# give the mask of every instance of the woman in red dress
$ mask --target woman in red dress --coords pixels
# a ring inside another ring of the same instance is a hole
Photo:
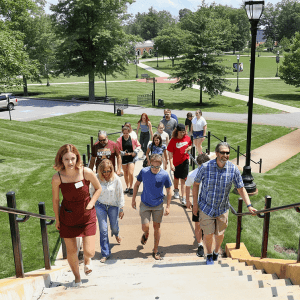
[[[81,279],[79,271],[79,262],[77,252],[77,248],[76,237],[82,237],[83,241],[84,259],[84,271],[86,275],[90,275],[92,271],[92,263],[91,259],[95,253],[96,216],[94,205],[101,193],[101,186],[93,171],[82,166],[82,161],[79,153],[76,147],[71,144],[66,144],[59,149],[55,159],[55,163],[54,167],[58,172],[53,176],[52,181],[53,207],[56,219],[56,228],[60,231],[60,235],[64,240],[66,245],[68,262],[75,277],[75,280],[72,286],[77,287],[81,285]],[[90,198],[89,189],[90,182],[94,186],[95,192],[92,198]],[[59,210],[59,189],[64,197]]]

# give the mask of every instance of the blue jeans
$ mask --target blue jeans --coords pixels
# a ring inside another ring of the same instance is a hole
[[[119,226],[118,221],[119,211],[119,207],[102,204],[97,201],[95,205],[96,212],[99,224],[100,238],[101,253],[103,257],[109,257],[111,253],[108,236],[107,216],[108,216],[110,224],[111,232],[112,237],[113,235],[118,236],[119,234]]]

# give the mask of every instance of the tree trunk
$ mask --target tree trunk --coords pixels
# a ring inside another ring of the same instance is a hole
[[[172,67],[174,67],[174,58],[172,58]]]
[[[27,80],[26,76],[23,75],[23,90],[24,96],[28,96]]]
[[[94,67],[89,73],[89,101],[95,101],[95,95],[94,78]]]
[[[200,101],[199,105],[201,106],[203,104],[202,99],[202,85],[200,81]]]

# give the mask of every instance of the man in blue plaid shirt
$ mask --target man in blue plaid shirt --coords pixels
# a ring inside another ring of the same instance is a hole
[[[211,266],[218,259],[218,255],[224,236],[224,232],[228,225],[229,199],[229,193],[233,183],[242,198],[246,204],[249,211],[250,212],[255,215],[256,209],[252,207],[248,194],[244,187],[243,181],[240,172],[236,166],[228,160],[230,153],[230,145],[225,142],[221,142],[216,147],[215,151],[216,155],[216,159],[208,161],[200,166],[197,174],[194,180],[193,191],[193,214],[197,215],[198,210],[199,208],[200,224],[204,234],[204,241],[207,251],[207,256],[206,263]],[[202,182],[202,187],[198,200],[197,198],[200,182]],[[215,248],[213,252],[212,246],[213,238],[215,235]]]

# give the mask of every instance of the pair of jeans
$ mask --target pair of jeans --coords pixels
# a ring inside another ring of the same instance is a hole
[[[141,148],[145,155],[146,155],[148,143],[150,138],[150,133],[149,131],[147,132],[141,132],[140,135],[140,140]]]
[[[99,226],[100,235],[100,239],[101,253],[103,257],[109,257],[111,253],[109,242],[108,233],[107,216],[109,219],[111,231],[111,236],[116,235],[114,236],[119,236],[119,226],[118,222],[119,216],[119,207],[115,206],[106,205],[101,203],[97,201],[95,205],[96,212]]]

